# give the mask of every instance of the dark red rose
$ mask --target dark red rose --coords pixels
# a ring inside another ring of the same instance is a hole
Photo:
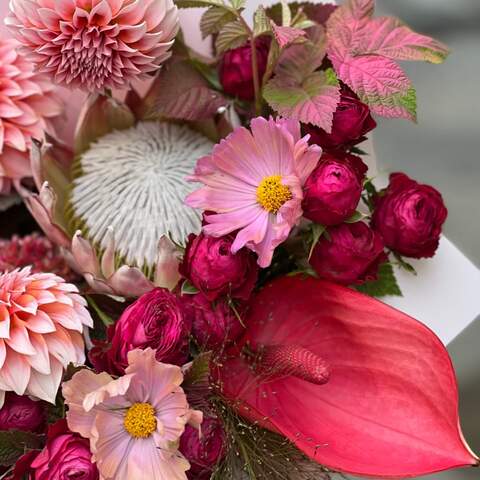
[[[106,371],[112,374],[122,375],[128,364],[128,352],[137,348],[144,349],[150,347],[155,350],[157,360],[166,363],[182,365],[187,361],[189,348],[188,347],[191,325],[184,316],[181,301],[173,294],[166,289],[156,288],[142,296],[125,310],[114,326],[109,329],[108,336],[110,346],[100,343],[91,351],[90,359],[97,371]]]
[[[347,87],[343,87],[340,102],[333,117],[332,133],[329,134],[323,129],[309,125],[305,126],[307,133],[311,134],[311,142],[320,146],[325,150],[333,150],[351,147],[365,140],[365,135],[376,127],[376,122],[371,116],[369,107],[360,101],[356,95]]]
[[[223,301],[218,301],[212,304],[202,293],[194,295],[184,295],[183,300],[185,311],[185,315],[192,324],[192,335],[200,346],[209,350],[213,350],[221,348],[227,345],[236,339],[243,333],[244,329],[238,317],[229,305]]]
[[[99,473],[97,467],[92,461],[92,455],[90,449],[89,441],[69,431],[65,420],[61,420],[49,428],[46,445],[41,452],[31,451],[21,457],[15,467],[11,480],[22,480],[26,478],[30,480],[65,480],[69,479],[88,480],[99,480]]]
[[[218,419],[211,417],[205,417],[202,423],[201,430],[201,437],[198,430],[192,427],[187,425],[185,431],[180,440],[180,451],[187,459],[191,463],[191,468],[187,473],[187,477],[192,480],[208,480],[215,466],[223,459],[225,452],[225,432],[221,423]]]
[[[198,236],[190,235],[183,262],[180,267],[180,273],[187,279],[211,301],[228,294],[233,298],[244,300],[249,298],[257,279],[258,268],[254,254],[245,247],[235,254],[230,251],[234,240],[234,235],[217,238],[207,236],[202,233]]]
[[[390,176],[390,183],[383,196],[378,197],[372,220],[372,227],[381,234],[387,247],[404,256],[415,258],[428,258],[433,257],[438,247],[443,225],[447,217],[448,212],[441,195],[436,189],[430,186],[420,184],[413,180],[403,173],[395,173]]]
[[[224,55],[220,63],[219,70],[219,74],[220,82],[225,92],[230,95],[245,100],[249,101],[254,99],[254,90],[252,60],[252,50],[250,44],[247,44],[238,48],[230,50]],[[256,40],[257,62],[260,81],[265,73],[268,59],[270,41],[263,38]]]
[[[34,401],[26,396],[19,396],[11,392],[7,392],[5,396],[5,402],[3,406],[0,410],[0,430],[9,430],[11,429],[24,431],[39,432],[43,431],[45,427],[46,415],[43,402],[39,401]]]
[[[379,265],[386,261],[387,257],[384,251],[384,244],[380,235],[363,222],[358,222],[350,224],[344,224],[328,229],[328,235],[322,236],[313,251],[310,263],[319,277],[341,284],[348,285],[359,284],[365,281],[376,279]]]
[[[305,217],[317,223],[327,226],[340,224],[355,213],[362,194],[364,175],[368,168],[359,157],[347,154],[336,156],[329,154],[324,154],[316,168],[307,180],[304,189],[303,211]]]

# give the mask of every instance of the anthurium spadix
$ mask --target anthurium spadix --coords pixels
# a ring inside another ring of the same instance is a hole
[[[281,278],[263,288],[254,300],[247,322],[247,332],[239,344],[226,353],[217,371],[223,395],[233,403],[242,415],[286,436],[311,458],[333,470],[364,476],[387,478],[408,478],[464,466],[478,465],[478,459],[467,446],[459,427],[457,386],[454,371],[447,351],[435,334],[418,321],[378,301],[346,288],[315,279],[297,276]]]

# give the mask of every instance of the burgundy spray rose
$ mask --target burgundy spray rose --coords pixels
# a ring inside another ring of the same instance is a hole
[[[354,214],[361,197],[364,175],[368,168],[359,157],[347,154],[336,156],[324,153],[319,164],[307,180],[304,189],[304,195],[303,208],[305,217],[317,223],[327,226],[340,224]]]
[[[218,419],[211,417],[206,417],[203,421],[201,429],[201,437],[198,430],[192,427],[187,425],[185,431],[180,440],[180,451],[187,459],[191,463],[191,468],[187,473],[187,477],[192,480],[208,480],[216,464],[220,462],[223,458],[225,453],[225,433],[222,424]]]
[[[371,116],[369,107],[360,101],[356,95],[347,87],[343,87],[341,93],[341,99],[333,118],[332,133],[329,134],[323,129],[309,125],[305,126],[307,133],[311,134],[311,142],[320,146],[325,150],[333,150],[351,147],[365,140],[365,135],[376,127],[376,122]]]
[[[185,295],[183,299],[185,314],[192,325],[192,335],[200,346],[211,351],[225,346],[233,341],[241,335],[244,329],[238,317],[229,305],[224,301],[219,301],[212,303],[201,293],[194,295]]]
[[[254,90],[252,60],[252,52],[250,44],[247,44],[238,48],[230,50],[223,56],[219,69],[219,74],[220,82],[225,92],[230,95],[245,100],[249,101],[254,99]],[[263,38],[256,40],[257,62],[260,80],[265,73],[268,59],[269,47],[269,41]]]
[[[19,396],[11,392],[7,392],[5,396],[5,401],[3,406],[0,410],[0,430],[9,430],[11,429],[24,431],[39,432],[43,430],[45,426],[46,416],[43,402],[39,401],[34,401],[26,396]]]
[[[379,265],[388,259],[384,251],[384,244],[380,235],[363,222],[358,222],[350,224],[344,224],[328,229],[328,235],[322,236],[313,251],[310,262],[313,268],[320,277],[338,283],[346,285],[358,284],[368,280],[376,279]]]
[[[104,370],[112,374],[122,375],[128,364],[127,356],[129,351],[138,348],[144,349],[150,347],[156,350],[156,359],[161,362],[182,365],[186,362],[188,355],[188,344],[191,325],[184,316],[181,301],[173,294],[166,289],[156,288],[142,296],[125,310],[118,321],[109,330],[108,334],[110,346],[108,347],[99,343],[91,352],[90,359],[98,372]]]
[[[247,300],[252,292],[257,278],[258,270],[254,254],[245,247],[235,254],[230,251],[234,240],[234,235],[217,238],[207,236],[202,233],[198,236],[190,235],[183,263],[180,267],[180,273],[187,279],[211,301],[228,294],[235,298]]]
[[[372,221],[372,227],[381,234],[387,247],[398,253],[407,257],[418,258],[428,258],[434,256],[439,244],[442,227],[448,214],[441,195],[436,189],[430,186],[420,184],[413,180],[403,173],[395,173],[390,176],[390,183],[384,195],[378,198]]]
[[[25,478],[29,480],[99,480],[99,473],[97,467],[92,461],[92,455],[90,451],[89,441],[69,431],[65,420],[62,420],[49,427],[46,446],[39,452],[30,451],[20,458],[15,467],[11,480],[20,480]]]

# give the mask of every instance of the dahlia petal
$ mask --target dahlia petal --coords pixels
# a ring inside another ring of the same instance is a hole
[[[8,348],[7,349],[5,362],[0,372],[0,380],[3,384],[8,385],[9,389],[14,391],[18,395],[24,395],[30,379],[31,369],[27,361],[23,356]]]
[[[55,358],[66,368],[72,360],[76,358],[76,352],[72,343],[72,339],[68,331],[59,325],[57,324],[55,332],[43,335],[47,344],[50,354]]]
[[[16,298],[12,303],[11,313],[16,312],[25,312],[30,314],[35,315],[38,308],[38,304],[37,303],[36,298],[28,293],[24,293]]]
[[[90,13],[90,20],[89,18],[90,23],[96,25],[101,26],[105,26],[109,24],[112,18],[112,11],[109,4],[107,0],[102,0],[94,6]]]
[[[45,26],[46,27],[51,29],[55,31],[59,31],[59,22],[61,18],[56,12],[50,9],[46,8],[39,8],[37,11],[40,18]]]
[[[63,20],[71,20],[73,16],[73,14],[75,10],[75,4],[74,0],[55,0],[55,11],[61,16]]]
[[[51,374],[50,356],[47,345],[42,335],[31,332],[30,335],[30,339],[33,347],[36,353],[27,357],[27,361],[34,370],[44,375],[48,375]]]
[[[9,313],[7,309],[4,305],[0,303],[0,339],[2,339],[9,338],[10,334],[10,317]]]
[[[5,341],[8,346],[17,353],[25,355],[33,355],[36,353],[35,349],[32,344],[29,336],[28,331],[25,327],[25,322],[23,322],[16,317],[16,315],[13,315],[12,322],[10,329],[10,338]]]
[[[122,27],[120,32],[119,37],[122,41],[129,43],[133,43],[137,42],[142,39],[147,32],[147,22],[142,23],[137,25],[130,25]]]
[[[3,339],[0,339],[0,371],[3,366],[6,358],[6,348],[5,343]]]
[[[55,404],[57,392],[61,383],[63,372],[63,368],[61,363],[52,358],[51,359],[50,363],[51,367],[51,372],[45,375],[34,370],[31,371],[31,376],[28,387],[28,393],[42,400]]]
[[[81,317],[77,315],[73,307],[63,304],[56,302],[57,303],[47,304],[42,306],[41,309],[56,323],[63,326],[65,329],[77,331],[81,333],[83,332],[83,325]]]

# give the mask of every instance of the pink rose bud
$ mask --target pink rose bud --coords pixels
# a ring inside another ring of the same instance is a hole
[[[208,350],[215,350],[224,347],[235,340],[243,333],[244,329],[238,317],[229,305],[223,301],[219,301],[212,304],[202,293],[194,295],[185,295],[182,299],[184,304],[186,317],[192,324],[192,334],[194,338],[200,346]]]
[[[309,125],[306,126],[306,132],[311,135],[311,142],[320,146],[325,150],[332,150],[351,147],[365,140],[365,135],[377,126],[376,122],[371,116],[369,107],[360,101],[356,95],[347,87],[343,87],[342,92],[341,99],[333,118],[332,133],[329,134],[323,129]]]
[[[180,267],[180,273],[187,279],[211,301],[226,295],[243,300],[248,300],[257,280],[258,269],[255,256],[252,252],[245,248],[233,255],[231,249],[234,239],[233,235],[218,238],[206,236],[202,232],[199,236],[191,235],[186,250],[184,260]]]
[[[112,374],[122,375],[128,365],[127,355],[130,351],[138,348],[143,349],[150,347],[156,351],[156,358],[159,362],[182,365],[187,361],[191,324],[184,318],[182,305],[179,299],[166,289],[156,288],[142,296],[126,309],[114,326],[109,329],[108,336],[110,346],[100,343],[91,351],[90,359],[97,371],[106,371]]]
[[[426,258],[433,257],[438,247],[443,225],[447,217],[448,212],[441,195],[436,189],[430,186],[420,184],[413,180],[403,173],[395,173],[390,176],[390,183],[383,196],[378,197],[375,210],[372,219],[372,227],[381,234],[387,247],[404,256],[415,258]]]
[[[254,99],[254,90],[252,60],[252,50],[250,44],[247,44],[238,48],[230,50],[223,56],[219,69],[219,74],[220,82],[225,92],[230,95],[248,101]],[[263,38],[256,40],[257,61],[260,80],[265,73],[268,59],[269,49],[269,41]]]
[[[209,480],[214,467],[224,458],[226,442],[225,432],[221,423],[218,419],[211,417],[205,417],[201,427],[201,437],[198,430],[188,425],[186,427],[185,431],[180,440],[180,451],[187,459],[191,463],[191,468],[187,473],[187,477],[191,480]]]
[[[75,433],[69,431],[65,420],[60,420],[49,428],[46,445],[41,452],[29,452],[19,458],[10,480],[20,480],[26,478],[30,480],[63,480],[70,479],[99,480],[99,473],[96,466],[92,461],[92,455],[90,449],[89,441]]]
[[[44,404],[40,401],[34,401],[26,396],[19,396],[11,392],[7,392],[5,398],[5,402],[3,406],[0,410],[0,431],[12,430],[16,430],[36,432],[40,432],[44,429],[46,418]]]
[[[322,236],[313,251],[310,263],[317,274],[322,278],[341,284],[347,285],[360,284],[368,280],[373,280],[377,278],[379,264],[386,261],[387,257],[384,251],[384,244],[380,235],[363,222],[358,222],[351,224],[344,224],[328,229],[328,235]]]
[[[327,226],[340,224],[354,214],[360,200],[363,187],[363,178],[368,168],[358,156],[344,154],[338,157],[324,153],[319,164],[307,180],[305,187],[303,207],[305,217],[317,223]]]

